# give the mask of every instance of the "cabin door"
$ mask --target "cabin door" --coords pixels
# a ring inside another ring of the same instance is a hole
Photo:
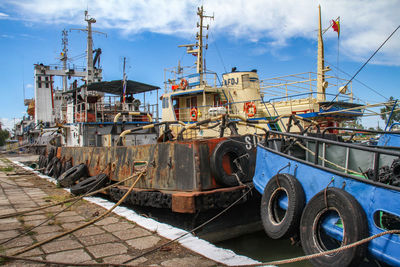
[[[173,98],[172,101],[174,112],[175,112],[176,120],[179,120],[179,99],[177,98]]]

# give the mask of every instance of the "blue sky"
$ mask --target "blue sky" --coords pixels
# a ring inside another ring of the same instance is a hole
[[[0,4],[0,42],[1,78],[0,119],[8,128],[15,118],[21,118],[27,109],[23,104],[23,83],[27,99],[33,96],[33,63],[58,64],[57,58],[61,51],[61,33],[62,29],[85,28],[84,10],[89,8],[89,15],[97,20],[93,29],[107,33],[107,38],[102,35],[94,35],[94,48],[102,48],[101,62],[104,80],[121,79],[123,56],[128,58],[127,78],[163,87],[164,68],[176,66],[181,59],[183,65],[193,65],[194,57],[186,54],[184,49],[176,46],[193,42],[196,30],[196,7],[203,4],[207,14],[214,14],[215,19],[210,21],[209,48],[206,54],[207,68],[221,74],[235,66],[240,70],[257,69],[261,79],[316,70],[316,36],[318,3],[322,8],[322,27],[328,27],[331,19],[341,17],[341,32],[339,54],[339,68],[352,76],[400,23],[400,1],[394,0],[368,1],[348,1],[342,0],[330,1],[226,0],[187,1],[183,0],[160,1],[155,0],[143,1],[122,0],[112,1],[101,0],[97,1],[19,0],[2,0]],[[369,103],[376,103],[386,101],[382,96],[399,98],[400,72],[400,29],[356,78],[380,94],[355,81],[353,85],[354,95]],[[335,70],[337,62],[337,34],[331,29],[324,34],[326,62]],[[84,54],[86,47],[84,32],[70,31],[69,36],[69,56]],[[369,126],[376,126],[378,119],[371,117],[363,122]],[[70,63],[80,66],[84,65],[84,58]],[[339,73],[340,78],[348,78],[344,73]]]

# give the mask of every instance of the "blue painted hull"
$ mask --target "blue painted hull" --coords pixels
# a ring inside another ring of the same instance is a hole
[[[257,151],[256,168],[253,180],[256,189],[262,194],[267,183],[280,169],[282,173],[289,173],[298,179],[303,188],[307,202],[320,191],[324,190],[333,178],[333,182],[329,186],[343,189],[355,197],[364,210],[367,216],[369,231],[370,236],[386,231],[377,226],[374,221],[374,214],[380,211],[384,211],[400,217],[400,191],[390,189],[378,186],[367,182],[363,182],[362,179],[354,179],[323,168],[272,150],[259,145]],[[400,235],[385,235],[371,241],[368,246],[368,250],[371,255],[377,259],[392,265],[400,266]],[[335,232],[335,225],[331,225],[331,232]],[[291,165],[282,170],[288,163]]]

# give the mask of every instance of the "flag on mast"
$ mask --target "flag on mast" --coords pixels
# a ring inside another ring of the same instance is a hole
[[[338,38],[340,34],[340,17],[335,20],[332,20],[332,27],[334,31],[338,33]]]

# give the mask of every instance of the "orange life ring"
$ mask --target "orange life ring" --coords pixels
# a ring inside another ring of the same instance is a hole
[[[187,80],[183,78],[182,80],[181,78],[180,87],[179,85],[180,89],[185,90],[186,89],[188,85],[188,81]]]
[[[197,121],[198,113],[198,112],[197,108],[193,107],[190,112],[191,120],[192,121]]]
[[[257,111],[256,106],[254,102],[246,102],[244,105],[244,111],[248,117],[254,117]]]

